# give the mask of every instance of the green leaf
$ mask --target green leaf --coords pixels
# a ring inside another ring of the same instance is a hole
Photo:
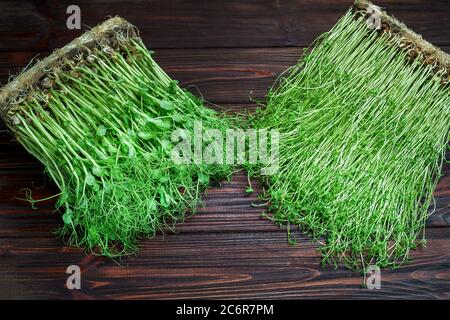
[[[105,172],[105,169],[98,166],[94,166],[96,167],[93,167],[92,171],[94,175],[100,177],[104,176]]]
[[[156,133],[154,132],[138,132],[138,137],[144,140],[149,140],[155,137],[156,135]]]
[[[146,152],[146,153],[143,154],[143,158],[147,161],[153,160],[155,156],[154,155],[154,154]]]
[[[118,179],[122,176],[120,168],[117,166],[115,166],[111,168],[111,177],[114,178]]]
[[[150,199],[152,200],[149,200],[149,209],[152,211],[156,211],[157,207],[157,203],[154,199]]]
[[[128,149],[128,155],[130,158],[134,158],[136,154],[136,152],[134,146],[130,145]]]
[[[114,233],[110,233],[112,234],[108,234],[107,236],[109,239],[114,241],[115,239],[116,241],[116,237]]]
[[[112,145],[108,145],[108,150],[109,152],[114,154],[117,153],[117,149],[116,147]]]
[[[97,136],[105,136],[107,130],[105,126],[101,125],[100,125],[97,130],[96,133]]]
[[[201,185],[202,184],[209,184],[209,175],[203,173],[199,173],[198,175],[198,179]]]
[[[172,145],[170,141],[166,139],[164,139],[161,141],[161,145],[163,149],[163,150],[168,151],[170,151],[172,149]]]
[[[132,138],[136,136],[136,134],[134,130],[130,129],[127,130],[128,137],[131,137]]]
[[[73,214],[72,210],[68,209],[65,210],[67,211],[63,214],[62,218],[65,224],[69,225],[72,224],[72,218]]]
[[[96,192],[100,190],[100,188],[99,184],[95,183],[92,187],[95,192],[96,190]]]
[[[167,196],[163,189],[158,190],[160,191],[160,203],[162,207],[167,208],[169,207],[169,204],[167,200],[166,201],[166,196]]]
[[[163,129],[167,129],[170,128],[170,123],[168,127],[167,123],[161,119],[157,119],[149,118],[148,121],[159,128]]]
[[[116,199],[122,200],[125,196],[125,192],[124,194],[123,190],[119,189],[116,189],[114,193],[115,193]]]
[[[187,117],[181,114],[177,113],[173,115],[172,118],[175,122],[180,122],[178,123],[185,122],[187,119]]]
[[[86,183],[90,186],[92,186],[96,184],[96,180],[94,176],[89,173],[88,173],[86,177]]]
[[[159,182],[163,183],[167,183],[170,179],[171,178],[167,175],[163,176],[161,176],[159,180]]]
[[[160,107],[164,109],[169,111],[175,109],[175,104],[173,102],[165,100],[163,100],[159,102]]]

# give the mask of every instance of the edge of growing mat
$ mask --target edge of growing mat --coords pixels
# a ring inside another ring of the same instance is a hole
[[[417,58],[421,59],[426,64],[434,66],[435,73],[442,72],[442,84],[446,85],[450,83],[450,55],[440,49],[422,38],[423,37],[410,29],[403,23],[387,13],[380,8],[369,1],[365,0],[356,0],[353,6],[353,11],[356,13],[360,12],[362,14],[367,18],[375,14],[380,18],[380,31],[388,34],[390,38],[394,39],[399,47],[407,52],[408,56],[413,60]]]
[[[118,35],[125,35],[125,39],[135,38],[139,37],[137,28],[124,19],[117,16],[107,20],[76,38],[62,48],[54,50],[50,55],[27,70],[21,73],[3,87],[0,91],[0,116],[5,122],[8,127],[14,126],[13,116],[15,112],[14,107],[20,103],[34,88],[39,86],[40,82],[48,75],[51,75],[66,59],[76,59],[76,55],[87,49],[93,48],[99,45],[106,45],[115,48],[120,40]]]

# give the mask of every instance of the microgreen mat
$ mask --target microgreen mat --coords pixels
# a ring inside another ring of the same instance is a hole
[[[81,246],[111,257],[122,255],[136,250],[136,240],[142,236],[152,237],[159,231],[167,231],[184,218],[186,213],[194,211],[199,202],[201,192],[209,183],[211,179],[219,179],[231,175],[231,167],[224,165],[188,164],[175,164],[171,158],[172,143],[171,134],[176,129],[193,130],[194,121],[201,121],[204,129],[212,128],[222,130],[230,127],[229,120],[203,105],[202,101],[178,86],[157,64],[138,36],[129,34],[135,29],[118,28],[89,47],[78,46],[72,56],[59,58],[57,65],[44,72],[37,85],[17,98],[6,118],[18,141],[45,165],[45,169],[59,188],[57,206],[63,214],[63,225],[58,232],[70,245]],[[32,203],[46,199],[36,200],[29,198]]]
[[[425,222],[433,205],[433,191],[439,178],[449,136],[450,112],[450,97],[448,88],[448,69],[440,67],[436,61],[426,62],[420,51],[415,59],[414,44],[405,45],[405,39],[393,34],[393,25],[382,30],[368,28],[365,17],[351,9],[329,32],[320,37],[314,47],[306,52],[296,66],[292,67],[269,92],[265,108],[259,109],[252,123],[259,128],[276,129],[280,131],[279,171],[275,175],[264,177],[268,187],[264,196],[270,200],[271,218],[277,222],[297,225],[322,243],[323,262],[336,264],[340,261],[352,268],[359,269],[371,263],[381,267],[396,266],[407,259],[411,249],[416,248],[418,235],[424,234]]]

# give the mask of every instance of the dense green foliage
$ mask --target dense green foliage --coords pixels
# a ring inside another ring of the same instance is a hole
[[[225,177],[231,175],[231,167],[224,165],[188,164],[174,164],[170,155],[172,148],[171,134],[176,129],[193,130],[194,121],[201,121],[204,128],[224,130],[230,126],[229,121],[212,110],[204,107],[201,101],[180,87],[165,74],[152,58],[150,53],[138,39],[125,39],[114,49],[104,44],[65,62],[60,70],[52,70],[42,83],[42,87],[29,94],[19,107],[14,121],[18,124],[14,129],[18,140],[45,165],[46,170],[61,190],[56,206],[63,211],[64,225],[59,232],[71,245],[84,246],[89,250],[100,249],[100,253],[109,256],[117,256],[135,251],[138,236],[154,236],[157,231],[170,229],[175,223],[183,219],[187,211],[193,212],[198,204],[200,192],[208,185],[210,179]]]
[[[422,232],[430,208],[433,204],[433,191],[439,178],[449,135],[450,113],[450,97],[448,89],[441,81],[443,74],[437,73],[433,65],[425,65],[420,58],[412,61],[407,57],[407,52],[399,49],[395,38],[368,29],[365,20],[349,11],[332,30],[321,37],[316,46],[301,58],[268,94],[266,107],[258,111],[253,123],[257,128],[279,129],[280,135],[279,173],[265,178],[268,185],[265,196],[269,199],[274,221],[298,225],[323,244],[321,248],[325,262],[336,263],[343,260],[349,267],[359,269],[365,265],[394,266],[407,259],[410,250],[416,247],[417,236]]]

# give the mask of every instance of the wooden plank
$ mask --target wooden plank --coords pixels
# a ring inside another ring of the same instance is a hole
[[[116,262],[92,255],[84,256],[81,250],[61,247],[59,241],[53,237],[40,238],[22,237],[1,239],[0,246],[0,289],[0,298],[44,298],[59,299],[63,298],[140,299],[213,298],[322,298],[349,299],[372,298],[423,299],[450,298],[450,250],[449,228],[439,228],[428,231],[428,246],[412,252],[412,261],[395,271],[381,270],[381,290],[371,290],[360,288],[363,280],[360,274],[342,268],[320,267],[320,257],[317,251],[317,244],[301,236],[297,246],[287,245],[285,232],[231,233],[200,233],[195,235],[183,232],[165,237],[143,241],[139,255]],[[65,272],[68,265],[79,265],[82,271],[82,290],[71,290],[64,288],[67,276]],[[203,218],[198,216],[192,220]]]
[[[328,1],[306,0],[299,1],[291,0],[253,0],[249,1],[231,0],[225,2],[204,0],[194,1],[173,0],[175,1],[157,0],[153,1],[137,0],[120,1],[116,0],[41,1],[21,0],[0,2],[0,12],[2,12],[2,27],[0,33],[0,50],[50,50],[56,47],[61,47],[82,32],[78,30],[68,30],[66,26],[67,15],[66,10],[69,5],[76,4],[80,6],[83,29],[94,26],[109,16],[120,15],[139,27],[143,40],[153,48],[259,47],[290,46],[307,46],[320,34],[329,30],[352,4],[353,0],[338,0]],[[450,45],[449,40],[450,21],[448,17],[450,10],[450,3],[446,0],[378,0],[377,4],[385,8],[417,32],[436,45]]]
[[[240,48],[233,49],[162,49],[156,51],[155,59],[172,78],[179,80],[182,86],[189,89],[196,95],[202,95],[206,100],[216,104],[243,104],[254,103],[250,98],[262,101],[279,74],[296,63],[302,52],[302,48],[254,48],[250,49]],[[37,56],[35,52],[0,52],[0,83],[6,83],[11,74],[16,74],[27,65],[32,58]],[[48,52],[42,52],[38,58],[43,58]],[[450,53],[450,45],[442,48]]]

